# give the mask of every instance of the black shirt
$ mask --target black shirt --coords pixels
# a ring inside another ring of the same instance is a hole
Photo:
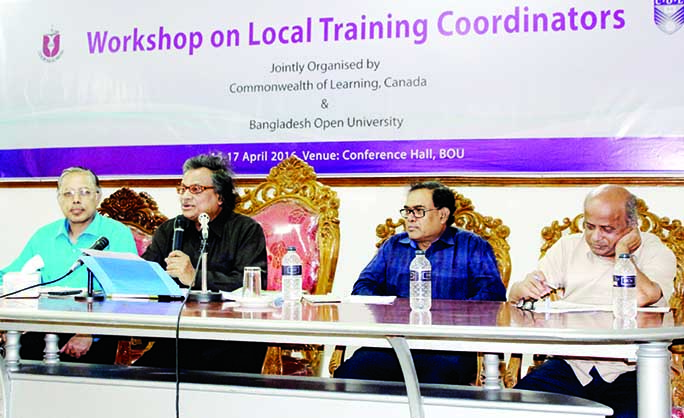
[[[243,269],[247,266],[256,266],[262,268],[262,289],[266,289],[267,279],[267,255],[264,232],[259,223],[249,217],[226,210],[222,210],[216,218],[209,223],[209,234],[207,242],[207,286],[210,291],[232,291],[242,286]],[[166,269],[165,259],[172,250],[172,246],[175,217],[159,226],[153,237],[153,241],[142,256],[146,260],[156,262]],[[201,246],[201,233],[196,229],[195,223],[179,215],[189,226],[184,229],[181,251],[188,255],[194,267],[197,267]],[[193,289],[201,289],[201,268],[197,273]],[[179,285],[186,287],[178,280],[174,278]]]

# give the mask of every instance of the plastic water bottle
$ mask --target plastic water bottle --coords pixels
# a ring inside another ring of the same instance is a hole
[[[287,301],[283,302],[282,309],[282,319],[287,320],[302,321],[302,303],[299,301]]]
[[[412,310],[419,311],[430,311],[432,299],[431,294],[431,265],[429,261],[425,256],[424,250],[416,250],[415,257],[410,264],[410,306]]]
[[[614,267],[613,280],[612,303],[614,317],[628,320],[635,319],[637,314],[636,283],[636,269],[630,258],[629,254],[624,253],[619,255]]]
[[[282,261],[282,291],[284,301],[300,301],[302,296],[302,263],[300,258],[296,251],[296,247],[290,245]]]
[[[410,313],[410,324],[415,325],[432,325],[431,311],[422,311],[412,310]]]

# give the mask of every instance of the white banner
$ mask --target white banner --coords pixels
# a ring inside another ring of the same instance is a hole
[[[581,1],[555,0],[445,1],[346,1],[335,5],[307,0],[238,3],[201,0],[190,5],[184,2],[97,1],[0,0],[0,178],[53,177],[65,166],[86,163],[103,175],[175,175],[177,163],[192,153],[213,150],[228,152],[238,173],[263,175],[282,156],[298,154],[323,174],[498,172],[681,172],[684,155],[684,88],[681,82],[684,65],[684,0]]]
[[[315,1],[195,2],[166,1],[162,4],[136,1],[4,1],[0,1],[0,126],[3,148],[205,143],[466,138],[684,136],[684,106],[681,76],[684,65],[684,30],[667,33],[677,26],[676,17],[662,28],[655,24],[655,3],[639,0],[618,2],[550,0],[512,1],[347,1],[336,4]],[[662,0],[677,12],[683,2]]]

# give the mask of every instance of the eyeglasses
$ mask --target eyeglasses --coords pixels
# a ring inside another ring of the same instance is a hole
[[[187,189],[191,194],[196,194],[194,195],[200,194],[206,190],[209,189],[213,189],[216,187],[212,186],[205,186],[197,184],[194,184],[187,186],[181,183],[181,185],[176,187],[177,193],[180,195],[184,194]]]
[[[82,188],[78,190],[64,190],[58,192],[58,196],[63,199],[73,199],[77,194],[83,198],[89,198],[98,191],[93,192],[93,191],[87,188]]]
[[[399,211],[399,212],[404,219],[408,219],[409,215],[411,215],[411,214],[416,218],[423,218],[427,212],[431,211],[438,210],[438,208],[431,209],[417,208],[412,209],[408,208],[404,208]]]

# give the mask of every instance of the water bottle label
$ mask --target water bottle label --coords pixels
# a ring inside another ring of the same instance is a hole
[[[302,266],[300,265],[283,265],[282,268],[282,275],[301,276],[302,274]]]
[[[613,287],[626,287],[631,288],[636,287],[636,276],[631,275],[627,276],[614,275],[613,278]]]
[[[431,281],[431,271],[429,270],[411,270],[410,273],[410,281],[416,281],[420,279],[422,281]]]

